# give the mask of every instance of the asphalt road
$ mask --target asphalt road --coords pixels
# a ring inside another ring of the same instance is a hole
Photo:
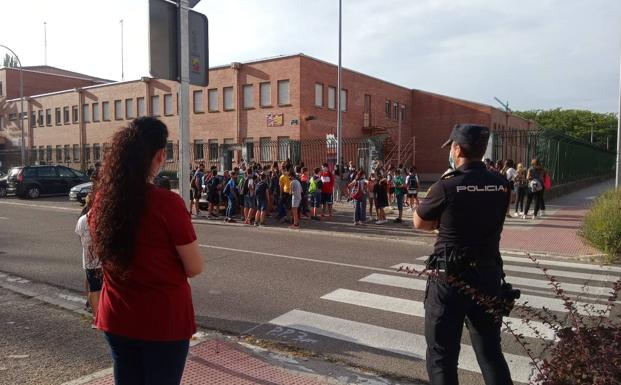
[[[413,234],[409,237],[406,227],[395,228],[399,239],[366,236],[350,224],[326,225],[331,231],[299,231],[280,228],[258,228],[211,223],[195,225],[205,261],[205,273],[191,280],[197,320],[202,327],[280,342],[355,365],[369,368],[400,377],[425,380],[424,360],[423,317],[416,311],[424,299],[424,283],[396,271],[394,266],[404,263],[423,263],[419,260],[430,253],[431,248]],[[79,242],[73,231],[80,209],[62,198],[49,198],[36,201],[0,200],[0,271],[80,292],[82,288],[81,250]],[[516,259],[514,276],[526,279],[523,289],[545,303],[551,300],[540,277],[528,272],[527,262]],[[464,362],[460,362],[462,383],[483,384],[472,356],[465,347]],[[516,359],[516,370],[523,372],[525,363],[521,348],[506,334],[503,340],[503,350]],[[564,281],[577,285],[585,282],[581,274],[585,267],[565,268],[568,273]],[[595,286],[610,286],[604,277],[611,273],[588,269],[584,277],[596,275]],[[462,344],[469,345],[469,337],[465,332]],[[533,276],[539,280],[531,283]]]

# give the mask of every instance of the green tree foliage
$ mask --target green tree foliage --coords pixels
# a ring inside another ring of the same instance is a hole
[[[18,65],[17,59],[13,56],[8,54],[5,54],[3,61],[3,66],[6,67],[17,67]]]
[[[515,111],[515,114],[524,118],[534,120],[542,127],[559,131],[570,136],[589,142],[591,141],[591,128],[594,134],[593,143],[598,146],[605,148],[608,140],[610,150],[614,150],[616,146],[617,120],[616,114],[612,113],[597,113],[586,110],[580,110],[555,108],[557,109],[543,110]]]

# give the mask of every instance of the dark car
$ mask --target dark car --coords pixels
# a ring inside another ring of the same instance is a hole
[[[23,198],[35,199],[43,195],[56,195],[67,194],[72,187],[89,181],[89,178],[82,172],[63,166],[47,166],[31,166],[15,167],[11,169],[8,175],[8,184],[7,193],[16,195]]]
[[[0,198],[6,197],[7,195],[7,191],[8,185],[7,180],[8,176],[5,174],[1,172],[0,173]]]

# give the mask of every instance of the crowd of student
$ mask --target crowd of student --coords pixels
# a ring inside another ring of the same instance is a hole
[[[221,215],[220,207],[225,206],[224,214],[225,222],[234,223],[239,219],[248,225],[261,226],[266,225],[266,218],[273,216],[277,222],[290,224],[292,228],[299,228],[301,218],[316,220],[333,216],[333,203],[335,199],[353,201],[355,206],[354,217],[354,225],[361,225],[368,222],[379,224],[387,224],[385,208],[395,204],[398,211],[397,223],[402,222],[404,206],[409,206],[411,211],[418,203],[419,180],[415,167],[409,168],[377,165],[368,176],[363,168],[354,168],[352,161],[344,168],[335,167],[333,171],[327,163],[311,170],[303,164],[295,165],[288,161],[265,166],[255,162],[246,163],[242,160],[237,167],[219,174],[215,165],[207,172],[204,163],[200,163],[191,173],[191,213],[198,217],[204,216],[201,212],[201,201],[208,203],[207,219],[215,219]],[[367,218],[367,206],[369,214]]]
[[[534,210],[532,219],[545,215],[545,206],[544,193],[551,188],[551,177],[545,169],[540,163],[538,159],[533,158],[530,166],[527,170],[522,163],[515,164],[514,160],[510,160],[493,162],[489,159],[485,159],[485,163],[489,171],[499,173],[507,178],[512,192],[512,202],[514,201],[514,211],[512,215],[508,211],[507,216],[520,217],[523,219],[528,219],[529,212],[531,205],[534,201]],[[509,210],[513,207],[510,205]]]

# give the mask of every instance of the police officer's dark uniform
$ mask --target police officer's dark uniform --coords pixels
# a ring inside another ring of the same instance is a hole
[[[432,385],[457,384],[457,366],[464,319],[469,330],[473,347],[486,384],[503,385],[512,384],[508,367],[501,350],[500,337],[500,324],[470,298],[459,292],[458,288],[442,279],[446,274],[458,277],[459,281],[466,283],[487,295],[498,296],[501,288],[502,266],[499,249],[500,237],[510,196],[507,180],[499,175],[490,173],[481,161],[471,161],[445,175],[431,187],[426,199],[419,205],[416,212],[423,221],[439,221],[439,232],[433,254],[427,261],[428,268],[439,270],[439,279],[429,278],[425,298],[425,335],[428,347],[426,357],[427,369]],[[489,129],[480,125],[455,125],[449,140],[443,147],[455,142],[467,146],[486,146],[489,138]]]

